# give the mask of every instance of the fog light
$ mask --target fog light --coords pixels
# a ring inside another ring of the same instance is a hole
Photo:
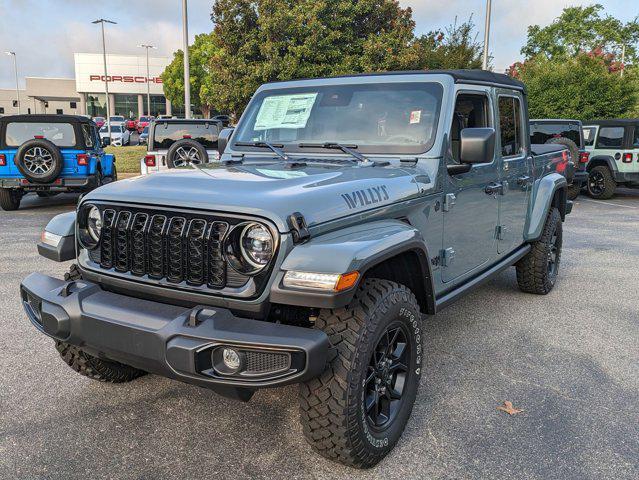
[[[223,360],[224,364],[229,370],[233,371],[237,371],[241,366],[241,361],[240,354],[235,350],[231,348],[223,348]]]

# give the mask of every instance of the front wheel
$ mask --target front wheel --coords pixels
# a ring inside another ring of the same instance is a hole
[[[306,439],[317,452],[330,459],[358,468],[368,468],[374,466],[390,452],[400,438],[410,416],[416,396],[421,374],[422,353],[421,336],[421,316],[418,304],[412,292],[404,286],[387,280],[368,279],[356,293],[350,305],[342,309],[322,310],[316,321],[316,327],[324,331],[330,339],[333,355],[323,374],[301,385],[299,397],[301,418]]]
[[[552,208],[547,217],[541,237],[533,243],[531,249],[516,265],[517,280],[520,290],[525,292],[544,295],[550,292],[555,285],[558,274],[561,257],[562,243],[562,222],[560,213],[557,208]]]

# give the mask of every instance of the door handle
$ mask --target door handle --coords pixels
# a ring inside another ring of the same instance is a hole
[[[517,184],[520,186],[526,186],[529,182],[531,178],[530,176],[525,175],[517,178]]]
[[[496,195],[498,194],[503,195],[503,185],[500,183],[491,183],[485,187],[485,193],[489,195]]]

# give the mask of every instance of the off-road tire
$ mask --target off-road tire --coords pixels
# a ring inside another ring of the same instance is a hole
[[[182,139],[173,143],[168,149],[166,157],[167,167],[170,168],[178,168],[186,165],[176,165],[176,162],[179,155],[178,150],[181,148],[187,150],[195,149],[196,152],[201,164],[208,162],[208,154],[204,146],[195,140],[189,139]]]
[[[22,192],[14,189],[0,188],[0,206],[3,210],[8,211],[13,211],[18,209],[20,205],[22,196]]]
[[[14,162],[19,171],[31,182],[38,183],[52,183],[60,174],[63,167],[64,159],[59,147],[52,142],[46,139],[35,139],[24,142],[18,149],[15,156]],[[37,174],[30,171],[25,164],[25,156],[32,148],[39,148],[45,150],[51,155],[52,161],[51,169],[43,174]]]
[[[391,451],[399,439],[410,416],[418,388],[422,361],[421,315],[416,298],[408,288],[395,282],[377,279],[367,279],[356,293],[351,303],[345,308],[321,311],[314,326],[327,334],[331,344],[331,356],[326,369],[320,376],[300,385],[299,397],[301,419],[305,438],[315,450],[326,458],[358,468],[368,468],[375,465]],[[395,418],[386,431],[379,433],[370,428],[364,412],[364,383],[369,371],[369,362],[381,336],[385,330],[399,324],[406,332],[409,362],[402,397],[402,401]]]
[[[560,213],[558,209],[553,207],[548,214],[541,236],[538,240],[532,243],[532,248],[516,265],[517,280],[519,287],[523,292],[544,295],[550,292],[555,284],[560,263],[561,256],[562,236],[562,222]],[[556,234],[557,239],[555,243],[556,247],[556,267],[554,274],[550,271],[549,264],[549,258],[553,242],[551,241]]]
[[[68,364],[73,370],[91,379],[108,383],[123,383],[131,381],[145,374],[146,372],[118,362],[97,358],[83,351],[79,348],[70,344],[56,340],[56,348],[64,362]]]
[[[590,176],[587,185],[588,194],[591,198],[605,200],[613,197],[617,184],[609,168],[603,165],[600,165],[593,168],[590,172]],[[591,188],[591,179],[593,178],[593,174],[596,175],[601,174],[603,177],[604,189],[600,192],[593,192]]]
[[[567,187],[567,193],[566,191],[567,199],[570,200],[575,200],[579,195],[581,191],[582,186],[578,184],[573,184]]]

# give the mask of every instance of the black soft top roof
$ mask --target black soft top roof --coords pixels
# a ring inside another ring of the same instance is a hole
[[[604,125],[608,126],[613,125],[621,125],[626,126],[639,125],[639,118],[632,118],[628,119],[612,119],[592,120],[583,122],[584,125]]]
[[[57,123],[94,123],[93,120],[87,117],[79,115],[53,114],[23,114],[21,115],[9,115],[0,117],[0,122],[8,123],[9,122],[34,122]]]
[[[450,75],[454,79],[456,83],[465,83],[487,85],[501,86],[520,90],[525,92],[525,86],[522,82],[507,75],[484,70],[474,69],[450,69],[446,70],[425,70],[403,71],[376,72],[346,75],[341,75],[328,78],[341,78],[367,76],[409,75],[432,75],[436,74],[445,75]],[[295,79],[292,81],[299,80],[305,80],[303,79]],[[280,83],[278,82],[269,82],[272,83]]]

